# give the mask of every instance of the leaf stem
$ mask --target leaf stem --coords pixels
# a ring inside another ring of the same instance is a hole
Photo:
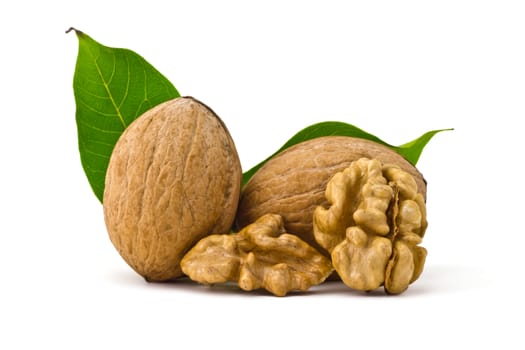
[[[67,34],[72,31],[73,31],[78,35],[84,34],[83,33],[83,32],[73,27],[71,27],[64,32]]]

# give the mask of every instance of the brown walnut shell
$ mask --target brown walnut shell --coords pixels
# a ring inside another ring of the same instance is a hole
[[[312,219],[315,208],[320,205],[328,206],[325,196],[326,185],[332,176],[348,167],[352,162],[362,158],[376,159],[385,164],[394,164],[406,171],[415,178],[419,192],[426,198],[426,183],[421,173],[403,157],[391,149],[378,143],[363,139],[341,136],[327,136],[306,141],[295,145],[278,154],[262,166],[245,185],[242,191],[236,219],[236,227],[240,229],[266,214],[277,213],[283,217],[286,231],[297,235],[306,242],[321,251],[326,251],[314,240]]]
[[[132,123],[120,137],[112,153],[107,172],[103,199],[105,220],[110,239],[124,260],[138,273],[149,281],[164,281],[182,276],[180,262],[185,253],[202,238],[213,233],[229,233],[234,220],[239,198],[242,173],[240,162],[234,143],[225,125],[213,111],[193,98],[181,97],[161,104],[146,112]]]

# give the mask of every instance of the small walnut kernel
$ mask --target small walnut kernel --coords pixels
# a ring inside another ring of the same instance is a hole
[[[352,163],[347,169],[334,175],[328,183],[325,194],[330,205],[329,209],[318,205],[314,213],[314,235],[318,243],[330,252],[334,267],[345,284],[354,289],[368,291],[383,285],[387,293],[398,294],[407,289],[409,284],[415,281],[421,274],[426,256],[426,250],[419,246],[427,226],[425,204],[423,196],[418,190],[414,177],[395,165],[383,165],[378,160],[363,158]]]
[[[211,235],[199,241],[184,257],[181,262],[182,271],[195,281],[206,284],[212,284],[230,281],[236,281],[241,289],[248,291],[260,288],[264,288],[277,296],[283,296],[293,290],[307,290],[312,286],[322,283],[334,269],[327,258],[296,236],[284,232],[282,216],[269,214],[263,216],[237,233],[228,235]]]

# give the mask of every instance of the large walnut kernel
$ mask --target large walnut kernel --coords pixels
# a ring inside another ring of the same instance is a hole
[[[324,281],[333,270],[329,260],[296,236],[284,232],[283,221],[279,215],[267,214],[235,234],[223,235],[213,235],[206,237],[197,243],[183,258],[181,264],[182,269],[191,279],[200,283],[211,284],[233,281],[237,282],[240,288],[248,291],[260,288],[264,288],[275,295],[284,297],[289,291],[298,290],[303,291]]]
[[[317,138],[300,143],[289,148],[278,154],[262,166],[253,176],[244,187],[242,191],[236,221],[236,227],[240,229],[266,213],[277,213],[283,216],[286,230],[295,234],[312,246],[322,250],[315,240],[313,234],[312,218],[315,208],[320,205],[327,205],[325,193],[327,183],[334,174],[347,168],[352,162],[364,157],[378,160],[385,164],[395,164],[413,177],[417,184],[417,190],[424,198],[426,194],[426,183],[420,172],[404,158],[391,149],[378,143],[364,139],[341,136],[329,136]]]
[[[126,262],[137,272],[150,281],[163,281],[183,276],[179,263],[185,253],[200,239],[212,233],[226,233],[230,231],[234,219],[239,197],[242,171],[234,143],[222,121],[207,107],[193,98],[178,98],[159,105],[148,111],[133,122],[120,137],[113,151],[107,172],[103,202],[106,226],[112,242]]]
[[[316,207],[313,218],[315,238],[320,245],[330,252],[333,266],[345,284],[352,288],[366,291],[375,289],[382,285],[389,294],[401,293],[421,275],[427,251],[418,245],[421,241],[427,227],[425,203],[423,196],[418,190],[417,183],[413,176],[395,165],[383,165],[379,160],[362,158],[354,162],[345,170],[334,175],[327,185],[326,195],[329,205]]]

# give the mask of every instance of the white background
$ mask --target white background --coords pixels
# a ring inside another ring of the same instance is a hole
[[[525,113],[525,5],[520,1],[235,1],[152,1],[115,3],[110,1],[18,1],[0,4],[0,185],[0,349],[168,349],[185,348],[322,349],[475,348],[523,349],[524,238],[523,135],[520,125]],[[106,45],[134,49],[170,79],[183,95],[193,95],[213,108],[227,124],[236,143],[245,171],[270,154],[300,129],[315,122],[333,119],[352,123],[395,145],[404,143],[431,129],[454,127],[455,131],[439,134],[427,146],[418,165],[428,182],[428,213],[430,225],[422,245],[430,251],[423,276],[401,296],[385,296],[381,290],[366,296],[333,282],[279,299],[262,292],[248,293],[225,287],[208,288],[190,283],[147,284],[124,263],[107,238],[101,206],[88,185],[78,157],[72,80],[77,51],[77,37],[63,32],[72,25]]]

